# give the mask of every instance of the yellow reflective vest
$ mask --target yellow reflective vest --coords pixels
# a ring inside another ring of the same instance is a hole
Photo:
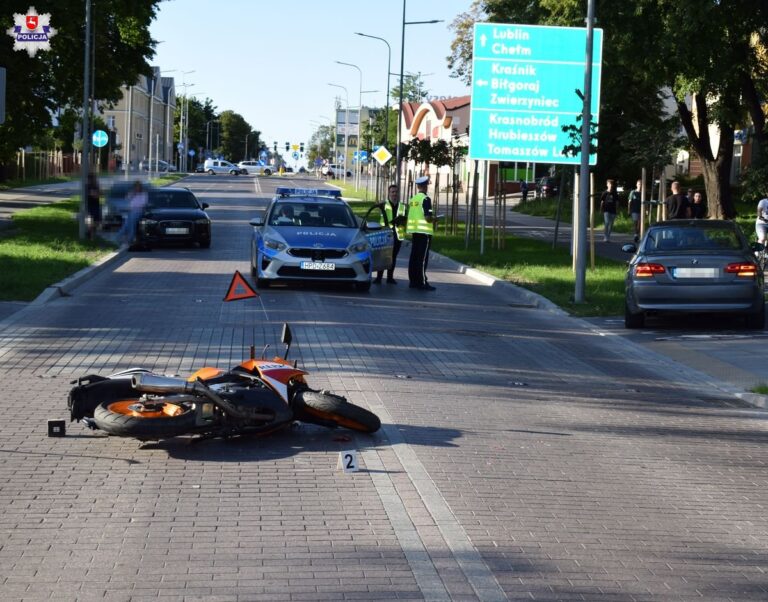
[[[407,234],[421,233],[429,235],[433,235],[434,231],[433,224],[427,221],[423,209],[423,202],[427,195],[423,193],[417,193],[409,199],[408,205],[407,222]]]
[[[398,204],[396,216],[393,215],[392,207],[391,203],[387,202],[384,207],[384,211],[386,215],[389,225],[393,226],[395,217],[403,217],[406,215],[405,208],[405,204],[401,202]],[[398,225],[393,227],[398,240],[404,240],[405,236],[405,225]]]

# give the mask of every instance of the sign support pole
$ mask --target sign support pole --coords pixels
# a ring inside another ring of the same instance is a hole
[[[583,303],[585,299],[586,261],[586,234],[589,191],[589,170],[592,80],[593,42],[595,7],[594,0],[588,0],[587,29],[584,94],[582,115],[580,180],[578,213],[579,217],[575,263],[576,268],[574,298],[574,303]]]
[[[91,0],[86,0],[84,68],[83,101],[82,133],[81,173],[81,194],[78,221],[79,238],[83,241],[86,237],[86,226],[85,219],[87,208],[87,200],[89,165],[89,151],[91,143],[90,134],[90,96],[89,92],[90,70],[91,20]]]

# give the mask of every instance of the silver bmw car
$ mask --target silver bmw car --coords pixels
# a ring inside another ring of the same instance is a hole
[[[646,315],[657,313],[723,313],[744,315],[746,328],[763,329],[765,323],[764,276],[755,258],[755,252],[761,245],[750,244],[737,224],[730,220],[671,220],[651,225],[639,245],[629,244],[622,247],[623,251],[634,254],[627,271],[625,283],[625,328],[640,328],[644,326]]]

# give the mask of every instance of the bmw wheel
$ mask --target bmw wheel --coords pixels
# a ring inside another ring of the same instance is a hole
[[[645,317],[644,312],[635,313],[631,313],[628,305],[625,301],[625,328],[630,329],[638,329],[643,327],[645,323]]]

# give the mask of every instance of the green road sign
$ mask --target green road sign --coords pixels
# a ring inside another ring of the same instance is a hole
[[[474,32],[472,97],[471,102],[469,158],[479,160],[580,164],[579,154],[572,157],[561,154],[563,147],[573,143],[561,127],[580,123],[575,119],[582,114],[583,102],[576,91],[583,91],[587,30],[583,28],[482,23],[476,23]],[[591,102],[592,121],[599,121],[602,44],[602,29],[593,29],[593,78]],[[596,154],[590,156],[590,164],[594,165],[598,159]]]

